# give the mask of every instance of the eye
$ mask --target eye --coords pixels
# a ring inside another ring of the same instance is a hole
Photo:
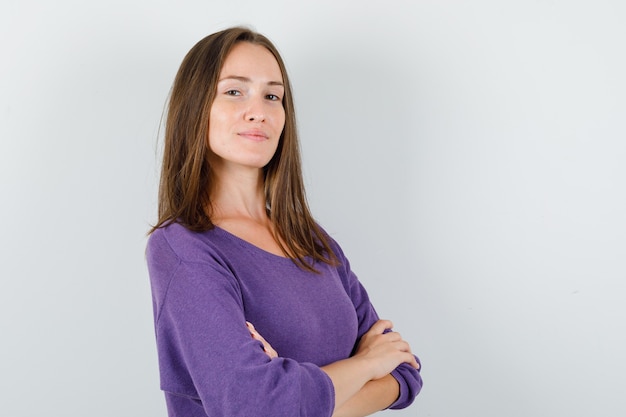
[[[241,92],[237,90],[233,89],[231,89],[226,91],[225,90],[225,94],[231,96],[237,96],[241,95]]]
[[[270,94],[266,95],[266,98],[271,101],[281,101],[281,97],[278,96],[274,94]]]

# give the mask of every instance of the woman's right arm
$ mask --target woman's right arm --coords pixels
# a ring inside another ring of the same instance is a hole
[[[371,381],[342,407],[337,415],[360,416],[368,415],[384,408],[398,409],[406,407],[411,404],[421,389],[422,382],[419,370],[419,360],[414,356],[411,360],[403,362],[391,372],[390,377]],[[367,349],[368,341],[376,340],[380,331],[372,331],[380,320],[369,299],[367,292],[350,267],[350,263],[341,249],[335,242],[333,248],[340,261],[339,273],[342,278],[344,286],[354,305],[358,317],[359,327],[359,344],[357,348],[357,355],[360,350]],[[395,395],[394,401],[390,404],[387,400],[391,395],[391,390]],[[344,413],[345,409],[349,409],[349,413]],[[391,329],[391,325],[388,325],[387,329]],[[389,330],[385,329],[383,333]]]
[[[406,363],[419,370],[419,366],[411,350],[409,344],[401,338],[400,334],[393,332],[384,333],[387,329],[391,329],[393,325],[390,321],[379,319],[363,337],[355,355],[347,359],[336,362],[323,367],[322,370],[328,374],[333,383],[335,390],[335,410],[340,409],[345,403],[359,392],[369,381],[382,379],[388,375],[398,366],[402,363]],[[391,402],[383,405],[381,409],[389,406]]]
[[[335,407],[333,411],[333,417],[359,417],[366,416],[389,407],[397,398],[399,394],[399,382],[389,373],[388,368],[394,369],[399,365],[398,360],[407,363],[415,369],[419,369],[419,365],[410,351],[409,344],[402,340],[399,334],[394,332],[386,332],[394,326],[389,320],[378,320],[362,338],[354,356],[320,368],[328,374],[334,386],[335,396]],[[248,323],[248,327],[253,338],[261,342],[266,353],[270,359],[277,357],[277,353],[266,339],[258,333],[252,324]]]

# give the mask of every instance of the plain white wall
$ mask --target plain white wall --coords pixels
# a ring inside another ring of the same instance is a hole
[[[626,57],[626,8],[622,1],[335,1],[295,2],[119,1],[105,2],[4,0],[0,5],[0,216],[3,230],[0,236],[0,415],[9,417],[52,416],[133,417],[166,416],[158,382],[149,287],[143,254],[148,224],[155,219],[159,120],[175,71],[187,50],[204,35],[234,24],[249,24],[274,40],[285,57],[295,90],[310,203],[320,222],[340,241],[382,316],[392,319],[423,361],[424,390],[411,408],[384,416],[626,416],[625,364],[626,218]]]

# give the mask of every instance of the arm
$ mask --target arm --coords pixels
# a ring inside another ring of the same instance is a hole
[[[354,356],[350,358],[321,367],[329,376],[333,383],[335,390],[335,404],[334,417],[363,417],[389,407],[399,397],[400,389],[398,381],[386,369],[394,369],[398,360],[403,360],[414,369],[419,369],[419,365],[410,351],[408,344],[402,340],[398,333],[385,331],[393,327],[392,323],[386,320],[378,320],[362,338]],[[259,340],[263,345],[264,350],[271,359],[278,356],[270,344],[249,324],[250,333],[255,340]]]
[[[281,357],[270,360],[260,341],[250,337],[250,332],[246,324],[242,297],[238,282],[227,269],[212,261],[181,260],[156,231],[151,237],[148,253],[148,262],[153,294],[157,343],[162,389],[170,396],[176,396],[178,404],[187,408],[201,405],[207,415],[256,415],[277,416],[281,415],[321,417],[331,416],[334,405],[333,385],[329,377],[317,366]],[[188,244],[184,249],[190,251]],[[172,409],[175,413],[181,409]]]
[[[360,393],[370,381],[377,381],[387,376],[400,364],[405,363],[418,370],[419,366],[411,351],[409,344],[401,338],[400,334],[396,332],[385,332],[394,325],[388,320],[378,320],[362,338],[355,354],[349,358],[326,366],[321,368],[330,376],[335,388],[335,411],[346,407],[346,403],[352,399],[353,406],[357,405],[354,396]],[[393,389],[389,393],[389,388],[395,386],[382,383],[367,385],[367,391],[371,394],[372,390],[376,390],[376,395],[381,394],[393,395]],[[397,398],[397,394],[390,402],[383,403],[381,409],[388,407]],[[379,401],[374,401],[372,405],[377,405]],[[383,389],[379,393],[377,388]],[[363,397],[362,393],[359,397]]]
[[[397,380],[390,374],[380,379],[367,382],[358,392],[334,412],[333,417],[359,417],[366,416],[387,408],[398,398],[400,388]]]
[[[339,246],[335,242],[333,248],[341,263],[337,270],[342,278],[345,290],[353,302],[358,317],[359,327],[359,345],[354,349],[358,352],[372,327],[379,319],[378,315],[370,301],[367,292],[351,269],[350,264]],[[399,409],[409,406],[421,390],[422,382],[418,367],[413,366],[406,361],[391,372],[391,377],[396,380],[399,390],[391,403],[383,404],[378,410],[386,408]],[[385,396],[389,385],[372,384],[368,389],[376,389],[376,396]],[[371,392],[369,396],[359,394],[359,397],[367,400],[372,399]],[[376,411],[369,407],[370,413]],[[414,358],[419,365],[419,360],[415,356]],[[357,397],[350,404],[356,403]],[[381,404],[375,404],[376,408]],[[389,324],[388,328],[393,327]]]
[[[358,358],[362,352],[368,352],[366,340],[385,340],[389,336],[385,334],[392,326],[390,322],[382,326],[373,326],[378,320],[378,316],[369,300],[367,293],[349,267],[349,263],[338,246],[333,245],[336,254],[340,262],[336,270],[346,292],[352,302],[358,321],[358,328],[355,343],[359,342],[348,359],[328,365],[321,368],[329,375],[335,390],[335,406],[334,411],[338,413],[348,411],[355,414],[346,415],[365,415],[386,408],[403,408],[410,405],[421,388],[422,383],[417,364],[417,358],[411,354],[396,362],[396,366],[388,369],[376,378],[371,375],[370,362],[357,364],[363,358]],[[386,383],[368,383],[373,379],[378,379],[385,377]],[[410,353],[410,348],[405,344],[405,353]],[[371,330],[373,335],[368,335]]]
[[[359,417],[366,416],[389,407],[398,399],[400,392],[400,385],[396,378],[390,374],[386,374],[384,377],[368,381],[359,391],[339,407],[335,409],[334,417]],[[419,364],[411,353],[407,343],[402,340],[399,334],[391,331],[386,332],[394,326],[390,321],[384,320],[378,320],[361,339],[354,357],[358,357],[384,343],[389,338],[393,338],[393,340],[399,340],[406,344],[407,360],[403,365],[407,365],[416,370],[419,369]]]

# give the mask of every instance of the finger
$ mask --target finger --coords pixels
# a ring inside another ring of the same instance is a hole
[[[410,345],[405,341],[403,340],[396,340],[398,341],[390,342],[390,343],[393,348],[399,351],[407,353],[411,353]]]
[[[417,361],[414,355],[412,353],[411,356],[411,360],[408,362],[407,363],[414,368],[418,370],[420,369],[420,365]]]
[[[256,331],[252,323],[246,321],[246,325],[253,339],[261,342],[263,349],[270,358],[274,358],[279,357],[277,353],[272,347],[261,335],[258,331]]]
[[[382,334],[385,330],[393,328],[393,324],[391,321],[387,320],[379,320],[373,324],[369,330],[368,333],[378,334]]]
[[[278,353],[268,344],[264,344],[264,350],[268,356],[272,359],[278,357]]]
[[[259,338],[261,337],[259,333],[252,327],[248,327],[248,330],[252,338],[259,340],[260,340]]]
[[[274,358],[278,356],[277,352],[273,349],[273,348],[263,337],[259,335],[259,339],[261,342],[263,346],[263,350],[267,353],[270,358]]]
[[[416,369],[420,369],[420,365],[417,361],[416,357],[412,354],[410,347],[408,343],[404,341],[399,341],[401,342],[395,342],[395,345],[397,349],[407,354],[405,362],[411,366]]]
[[[416,358],[413,354],[409,353],[405,353],[405,358],[404,356],[403,362],[408,364],[410,366],[419,371],[420,367],[420,366],[416,359]]]
[[[396,332],[390,332],[380,335],[381,339],[385,340],[387,342],[392,342],[401,341],[403,340],[400,334]]]
[[[246,321],[246,325],[252,337],[252,338],[257,340],[262,341],[262,337],[254,327],[252,323]]]

